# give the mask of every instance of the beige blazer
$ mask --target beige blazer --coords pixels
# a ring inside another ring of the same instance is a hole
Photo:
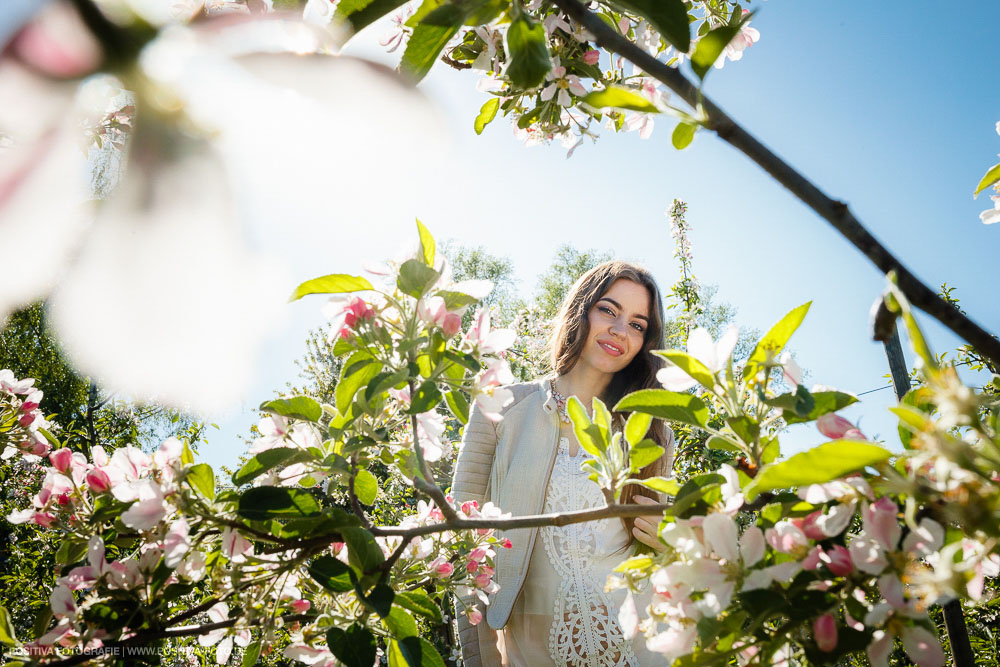
[[[516,516],[539,514],[543,510],[547,487],[557,453],[560,424],[550,382],[545,378],[532,382],[508,386],[514,395],[513,401],[501,411],[503,420],[493,423],[473,405],[464,433],[454,472],[451,494],[458,501],[476,500],[481,505],[490,500],[503,511]],[[499,549],[495,560],[496,570],[494,579],[500,588],[491,598],[485,614],[486,622],[473,627],[462,613],[457,614],[459,636],[464,662],[467,667],[500,665],[500,658],[495,646],[495,630],[505,626],[524,581],[538,528],[522,528],[507,531],[499,536],[511,539],[512,549]],[[668,440],[673,438],[668,428]]]

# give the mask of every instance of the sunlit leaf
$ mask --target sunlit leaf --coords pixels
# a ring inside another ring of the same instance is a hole
[[[499,108],[500,100],[496,97],[492,97],[483,104],[474,122],[474,129],[477,135],[480,135],[488,124],[493,121]]]
[[[880,446],[860,441],[840,439],[831,441],[795,455],[784,461],[763,467],[752,483],[745,491],[749,501],[762,492],[778,489],[796,488],[804,485],[825,483],[864,468],[887,460],[893,454]]]
[[[294,301],[310,294],[334,294],[373,290],[374,288],[366,278],[347,274],[332,274],[309,280],[302,283],[296,288],[289,300]]]
[[[623,109],[648,113],[659,113],[659,108],[646,98],[626,88],[617,86],[611,86],[603,90],[592,92],[583,97],[581,102],[595,109],[612,108]]]

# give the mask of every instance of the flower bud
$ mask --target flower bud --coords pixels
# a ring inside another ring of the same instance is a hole
[[[819,650],[827,653],[832,651],[836,648],[838,639],[836,621],[830,612],[814,620],[813,625],[814,637]]]
[[[87,473],[85,479],[88,486],[93,493],[104,493],[110,490],[111,482],[107,474],[102,470],[95,468]]]
[[[54,451],[49,454],[49,458],[53,466],[59,472],[63,474],[68,474],[70,470],[72,462],[72,451],[68,448],[64,447]]]

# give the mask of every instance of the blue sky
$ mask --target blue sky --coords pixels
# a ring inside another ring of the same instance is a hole
[[[438,106],[451,138],[431,160],[438,180],[434,186],[381,182],[354,202],[332,202],[330,219],[302,222],[309,238],[259,225],[256,238],[289,264],[289,291],[300,281],[332,272],[359,272],[361,261],[391,254],[414,234],[413,217],[420,217],[440,240],[449,238],[512,258],[524,294],[530,294],[560,244],[611,251],[618,257],[646,264],[665,288],[678,278],[665,210],[676,196],[688,202],[696,273],[702,282],[719,285],[718,297],[738,307],[737,323],[764,330],[791,308],[812,299],[812,310],[790,344],[812,381],[859,393],[884,386],[888,371],[882,346],[868,339],[868,312],[885,279],[824,221],[803,206],[754,164],[709,133],[700,133],[690,148],[679,153],[670,146],[671,119],[659,119],[651,139],[607,133],[594,145],[586,144],[569,161],[559,146],[524,148],[500,117],[477,138],[471,124],[486,95],[475,91],[476,74],[453,71],[439,63],[421,87]],[[994,125],[1000,118],[1000,89],[996,88],[994,41],[989,22],[979,22],[945,2],[875,3],[843,0],[836,3],[755,2],[761,39],[742,60],[710,73],[706,93],[749,130],[831,196],[843,200],[882,242],[928,285],[952,284],[967,311],[986,329],[1000,332],[1000,314],[995,295],[1000,228],[981,225],[977,215],[990,204],[986,195],[973,202],[972,189],[1000,151]],[[243,449],[239,439],[257,419],[254,408],[296,375],[294,360],[303,354],[306,331],[322,322],[319,297],[291,304],[281,333],[269,341],[243,406],[213,420],[220,425],[199,452],[210,465],[233,464]],[[868,394],[843,414],[898,448],[894,423],[884,409],[894,401],[891,389]],[[386,25],[377,24],[355,38],[346,52],[395,65],[399,55],[384,55],[376,42]],[[798,426],[781,439],[785,455],[823,441],[813,426]],[[924,316],[933,347],[939,352],[956,347],[958,340]],[[372,147],[392,161],[392,150],[372,136]]]

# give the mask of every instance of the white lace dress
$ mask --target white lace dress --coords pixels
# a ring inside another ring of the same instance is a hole
[[[625,640],[618,622],[618,611],[625,594],[624,590],[605,592],[607,577],[630,553],[628,536],[619,518],[601,521],[540,528],[531,554],[526,578],[507,625],[500,633],[498,644],[504,664],[516,667],[538,667],[544,665],[583,667],[638,667],[662,663],[662,657],[647,652],[641,634],[631,641]],[[570,457],[568,439],[561,438],[546,496],[544,512],[562,512],[604,506],[604,500],[599,487],[590,480],[580,466],[588,455],[581,449]]]

